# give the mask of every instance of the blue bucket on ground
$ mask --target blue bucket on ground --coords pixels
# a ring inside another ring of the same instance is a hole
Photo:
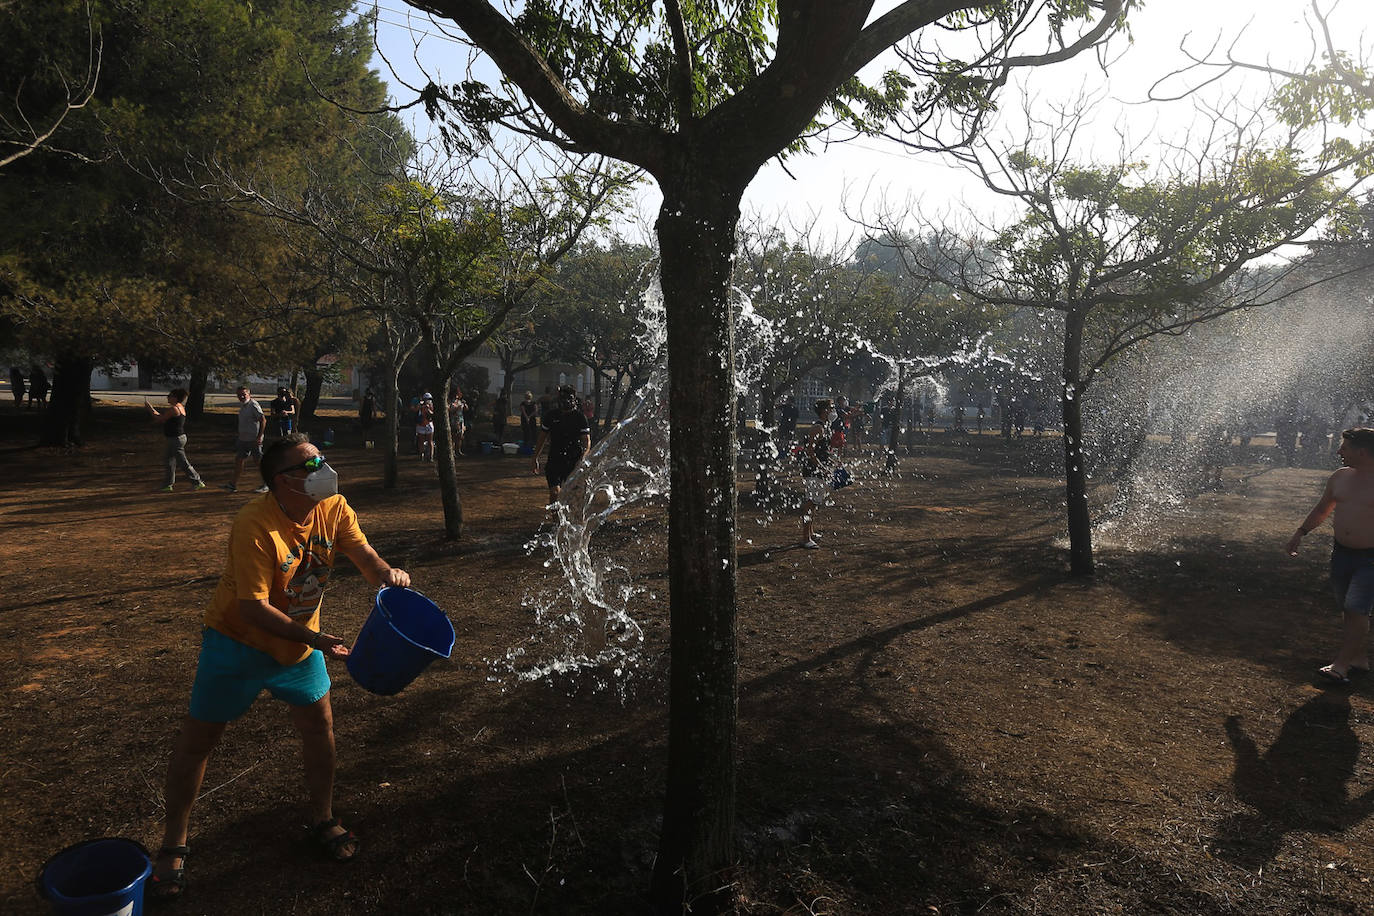
[[[365,689],[378,695],[393,695],[409,685],[435,658],[449,658],[456,638],[451,622],[434,603],[418,592],[403,587],[386,587],[379,590],[374,606],[358,635],[346,661],[346,667],[356,682]]]
[[[146,849],[135,841],[122,838],[105,838],[82,842],[69,847],[51,857],[40,870],[36,883],[40,894],[51,903],[54,912],[60,916],[142,916],[145,883],[152,871],[152,864]]]

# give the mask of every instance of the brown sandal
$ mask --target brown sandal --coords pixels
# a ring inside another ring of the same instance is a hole
[[[342,828],[344,832],[330,836],[330,831],[337,827],[341,827],[339,819],[335,817],[319,823],[310,828],[310,836],[321,852],[334,861],[339,862],[348,862],[357,856],[360,846],[360,840],[350,829]]]
[[[189,846],[161,847],[158,852],[158,858],[166,857],[173,859],[179,858],[183,861],[181,867],[171,868],[165,876],[161,877],[154,871],[147,880],[145,894],[148,900],[155,902],[165,902],[178,899],[185,894],[188,883],[186,875],[186,862],[189,855]]]

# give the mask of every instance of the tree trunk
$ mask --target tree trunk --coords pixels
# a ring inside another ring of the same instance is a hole
[[[451,387],[454,371],[475,347],[447,352],[440,345],[433,323],[423,316],[419,321],[422,340],[430,356],[430,393],[438,392],[434,418],[436,454],[439,468],[438,474],[444,518],[445,537],[449,540],[459,540],[462,534],[463,515],[456,475],[455,454],[462,444],[454,442],[448,415]],[[468,395],[469,403],[476,407],[476,392]],[[472,426],[479,422],[479,414],[474,410]]]
[[[92,359],[60,354],[55,357],[49,404],[42,424],[39,445],[61,448],[78,447],[85,445],[80,429],[90,414],[90,378],[94,367]]]
[[[593,404],[593,416],[588,420],[593,440],[599,440],[604,431],[604,424],[597,422],[602,415],[601,407],[602,399],[602,388],[603,380],[601,368],[593,367],[593,376],[591,396]]]
[[[760,426],[770,430],[776,430],[776,402],[779,393],[771,377],[760,380],[759,389],[759,399],[758,412]]]
[[[613,380],[611,390],[606,399],[606,406],[604,411],[600,411],[600,436],[606,435],[620,418],[616,416],[618,406],[621,402],[620,395],[627,378],[627,372],[622,369],[618,369]],[[622,413],[624,409],[622,405],[621,409]]]
[[[1094,573],[1091,526],[1088,502],[1086,466],[1083,451],[1082,396],[1081,373],[1082,343],[1085,315],[1071,309],[1066,316],[1061,404],[1064,436],[1066,492],[1071,574],[1075,576],[1088,576]]]
[[[728,293],[740,194],[686,170],[676,187],[666,187],[657,225],[667,322],[671,430],[668,558],[670,593],[670,667],[668,768],[660,844],[650,892],[658,911],[680,914],[687,902],[695,913],[725,912],[729,907],[728,870],[734,861],[735,741],[737,707],[734,366],[733,329]]]
[[[754,497],[759,500],[770,500],[775,492],[773,484],[774,472],[790,446],[781,441],[775,422],[775,403],[777,395],[769,377],[760,381],[758,388],[758,409],[760,436],[755,441],[753,461],[755,472]],[[764,435],[773,443],[773,449],[769,450],[763,447]]]
[[[431,381],[430,393],[437,393],[435,417],[435,458],[437,465],[444,519],[445,539],[458,540],[462,537],[463,517],[461,499],[456,476],[455,445],[448,417],[447,406],[451,398],[451,377],[449,373],[441,373]]]
[[[628,378],[620,397],[619,405],[616,409],[614,419],[616,423],[624,420],[639,391],[643,387],[644,379],[635,373],[631,373]]]
[[[323,374],[317,369],[305,369],[306,390],[301,405],[298,424],[302,425],[314,420],[322,390]]]
[[[191,369],[188,385],[188,397],[185,407],[189,419],[200,419],[204,415],[206,396],[208,385],[208,369],[203,366],[196,366]]]
[[[887,471],[896,471],[898,467],[898,461],[897,452],[903,407],[905,399],[905,389],[907,382],[905,364],[899,362],[897,384],[893,395],[894,399],[889,415],[888,443],[885,467]],[[880,423],[882,418],[880,409]]]
[[[499,403],[503,405],[504,417],[508,418],[511,412],[513,381],[513,372],[503,366],[503,380],[499,395]],[[503,422],[503,426],[508,423],[508,419]]]
[[[400,411],[397,406],[399,379],[401,363],[397,362],[387,366],[383,395],[385,407],[384,464],[384,473],[383,484],[385,489],[395,489],[398,484],[398,462],[397,453]]]

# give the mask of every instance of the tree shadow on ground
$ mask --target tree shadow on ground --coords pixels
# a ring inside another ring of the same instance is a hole
[[[1249,810],[1232,814],[1218,826],[1220,855],[1253,871],[1273,861],[1288,833],[1300,831],[1339,835],[1374,814],[1374,787],[1352,796],[1347,787],[1360,756],[1360,742],[1351,725],[1351,707],[1347,694],[1333,691],[1312,698],[1289,714],[1272,745],[1262,753],[1236,714],[1225,719],[1225,729],[1235,761],[1232,779],[1235,795]]]
[[[345,870],[324,861],[292,830],[289,802],[254,797],[196,837],[196,847],[214,851],[215,861],[195,868],[197,900],[233,899],[241,911],[321,913],[340,906],[357,913],[477,913],[624,914],[647,912],[646,892],[656,850],[667,740],[663,671],[652,671],[623,702],[613,691],[588,691],[571,682],[505,685],[502,697],[467,706],[462,699],[473,678],[450,668],[425,677],[395,699],[373,697],[343,686],[335,704],[341,729],[340,815],[364,837],[366,853]],[[899,898],[948,913],[972,912],[1039,879],[1094,842],[1062,817],[1032,804],[995,805],[968,792],[977,780],[964,770],[920,712],[872,661],[874,652],[905,634],[996,607],[1049,587],[1052,577],[944,611],[922,615],[828,648],[741,684],[739,747],[739,868],[734,875],[741,912],[778,912],[807,897],[830,895],[852,912],[877,912]]]
[[[1245,542],[1240,535],[1224,541],[1204,535],[1174,538],[1157,548],[1134,550],[1100,550],[1097,587],[1116,589],[1130,596],[1133,605],[1152,619],[1146,624],[1150,631],[1186,651],[1202,656],[1238,658],[1269,665],[1294,678],[1310,674],[1308,652],[1294,658],[1293,647],[1311,646],[1313,651],[1336,639],[1335,624],[1329,635],[1314,634],[1312,610],[1325,597],[1324,574],[1309,557],[1297,561],[1281,556],[1275,544]]]

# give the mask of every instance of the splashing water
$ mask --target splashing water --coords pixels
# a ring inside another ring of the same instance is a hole
[[[1300,459],[1309,467],[1335,468],[1328,436],[1356,422],[1369,386],[1333,365],[1354,341],[1368,340],[1374,329],[1367,290],[1333,287],[1314,289],[1291,300],[1195,327],[1186,335],[1143,348],[1085,399],[1085,423],[1098,470],[1115,478],[1116,492],[1093,527],[1096,543],[1135,550],[1152,547],[1167,539],[1173,520],[1207,510],[1208,503],[1197,499],[1204,491],[1244,492],[1245,481],[1236,479],[1236,466],[1245,467],[1244,476],[1273,472],[1292,461],[1281,446],[1281,425],[1307,426],[1313,445]]]
[[[596,444],[583,465],[564,484],[550,524],[526,546],[530,555],[547,554],[543,567],[558,572],[530,590],[521,604],[533,614],[535,628],[530,638],[491,663],[494,679],[522,682],[585,675],[600,687],[612,682],[621,691],[641,663],[645,632],[634,616],[644,602],[659,599],[633,577],[631,567],[652,568],[661,562],[662,539],[653,537],[653,521],[635,517],[634,509],[665,500],[669,491],[669,423],[667,397],[666,328],[662,291],[655,278],[640,300],[640,347],[659,358],[626,418]],[[739,289],[733,290],[736,349],[735,393],[742,398],[757,389],[763,369],[781,342],[778,326],[757,311],[749,295]],[[943,402],[946,388],[939,374],[952,370],[1011,364],[1007,358],[992,351],[983,337],[947,355],[905,358],[906,368],[916,374],[907,391]],[[857,454],[845,460],[854,480],[862,486],[885,476],[876,472],[882,451],[871,451],[869,460]],[[628,528],[631,536],[618,559],[593,541],[610,523],[612,528]],[[894,385],[899,359],[885,355],[876,344],[852,334],[850,350],[870,352],[886,362]],[[778,512],[791,512],[801,504],[783,499],[759,504],[759,525],[770,525]],[[758,448],[773,460],[780,458],[770,436],[763,436]],[[639,552],[634,560],[624,558],[625,552]],[[649,556],[658,549],[660,560]]]
[[[665,314],[661,288],[656,277],[640,299],[641,328],[637,337],[643,352],[657,355],[655,366],[626,418],[596,444],[581,467],[564,484],[550,525],[526,546],[529,554],[550,553],[543,567],[559,569],[557,582],[544,582],[521,602],[533,612],[536,631],[528,640],[491,664],[496,679],[536,680],[589,673],[599,685],[609,680],[622,688],[639,664],[645,633],[632,614],[636,602],[658,598],[636,583],[626,562],[615,559],[607,551],[594,549],[593,538],[615,516],[628,521],[633,535],[652,523],[630,519],[633,509],[666,498],[670,487]],[[776,344],[777,330],[740,290],[735,290],[736,355],[735,392],[742,397],[758,383],[760,369]],[[662,542],[638,535],[631,539],[647,565],[650,551]]]
[[[635,667],[643,644],[643,630],[630,613],[632,602],[646,590],[635,584],[628,568],[605,552],[593,553],[592,539],[612,516],[667,494],[669,431],[664,354],[666,335],[662,294],[656,278],[641,298],[641,328],[638,338],[643,351],[659,357],[633,408],[593,448],[581,466],[564,483],[550,523],[527,547],[527,553],[551,552],[543,567],[557,567],[562,576],[552,584],[546,582],[521,602],[532,610],[537,630],[524,644],[511,649],[491,666],[499,678],[504,673],[526,682],[587,671],[602,672],[621,685]]]

